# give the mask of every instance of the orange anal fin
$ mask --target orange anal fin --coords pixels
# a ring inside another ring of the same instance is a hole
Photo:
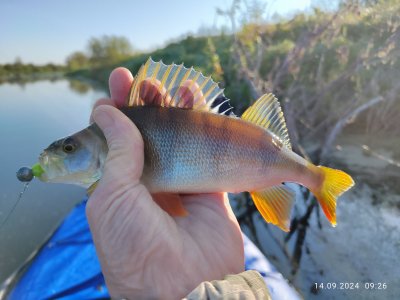
[[[257,208],[260,213],[267,223],[271,223],[277,226],[283,230],[288,232],[290,228],[290,217],[291,209],[294,203],[295,195],[290,189],[282,185],[277,186],[273,186],[261,191],[255,191],[250,193]]]
[[[156,193],[158,194],[153,194],[152,196],[155,202],[165,211],[172,216],[178,216],[183,217],[188,215],[187,211],[184,207],[181,199],[179,195],[170,193]]]

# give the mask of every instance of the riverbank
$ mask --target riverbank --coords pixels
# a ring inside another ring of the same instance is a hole
[[[353,176],[356,182],[356,186],[339,199],[337,207],[338,227],[331,227],[321,212],[319,221],[317,215],[313,213],[309,223],[302,257],[297,274],[292,274],[292,264],[284,252],[292,253],[295,237],[286,244],[284,241],[286,234],[273,226],[266,227],[261,217],[254,219],[261,248],[270,260],[306,299],[395,299],[400,293],[400,270],[395,267],[398,254],[400,250],[400,194],[398,190],[400,185],[400,168],[393,164],[400,150],[398,138],[388,139],[382,136],[377,136],[371,141],[366,134],[357,134],[345,130],[342,135],[338,137],[336,149],[332,153],[332,167],[343,168]],[[366,153],[362,146],[368,144],[379,157]],[[295,209],[300,210],[304,209],[302,199],[297,199]],[[298,185],[290,185],[298,193]],[[319,229],[319,222],[323,227]],[[245,231],[251,235],[246,227]]]
[[[25,84],[27,83],[45,80],[49,80],[53,81],[62,79],[65,77],[65,73],[60,71],[58,72],[34,73],[9,73],[0,75],[0,84],[5,83]]]
[[[261,245],[261,249],[267,257],[298,291],[306,299],[395,299],[400,293],[400,270],[395,267],[397,255],[400,251],[400,211],[385,205],[375,205],[373,201],[375,190],[367,185],[358,181],[358,185],[349,193],[340,198],[337,208],[338,226],[332,228],[321,214],[322,228],[319,228],[317,214],[313,214],[310,220],[301,262],[296,274],[292,273],[292,266],[289,259],[281,250],[284,249],[290,253],[293,246],[293,238],[287,245],[283,242],[287,234],[273,226],[266,227],[262,218],[254,218],[258,239]],[[400,202],[400,195],[391,193],[381,195],[381,197],[396,197]],[[298,198],[296,205],[297,209],[301,209],[303,202]],[[252,236],[246,227],[244,232]]]
[[[373,136],[366,134],[345,131],[338,138],[336,142],[336,149],[332,153],[332,160],[336,165],[346,167],[353,172],[356,177],[357,181],[369,185],[374,192],[371,195],[374,205],[383,204],[400,209],[400,200],[389,196],[383,198],[382,195],[400,194],[400,137],[393,136],[389,138],[387,136],[377,135]]]
[[[299,271],[295,277],[288,276],[295,286],[299,288],[306,299],[395,299],[400,293],[400,270],[394,267],[396,257],[400,250],[400,212],[384,206],[377,206],[373,204],[373,198],[374,190],[365,184],[359,183],[360,186],[351,193],[341,198],[337,208],[338,226],[334,228],[326,224],[319,230],[315,214],[311,220],[305,246],[307,250],[304,254]]]

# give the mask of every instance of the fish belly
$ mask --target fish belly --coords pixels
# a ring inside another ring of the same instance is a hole
[[[271,136],[263,129],[241,119],[223,116],[206,112],[174,108],[144,106],[126,108],[122,110],[137,126],[143,137],[145,148],[145,162],[142,179],[143,183],[153,192],[201,193],[216,192],[237,192],[254,190],[264,188],[269,177],[275,175],[272,168],[279,159],[280,148],[271,143]]]

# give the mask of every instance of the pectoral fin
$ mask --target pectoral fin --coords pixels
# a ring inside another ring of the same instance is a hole
[[[188,214],[187,210],[183,207],[182,201],[179,195],[175,194],[167,193],[156,193],[158,194],[153,194],[152,196],[155,202],[165,211],[172,216],[181,216],[179,217],[187,216]]]
[[[292,206],[294,202],[295,194],[288,188],[282,185],[278,186],[271,187],[261,191],[255,191],[250,193],[257,208],[260,213],[266,221],[275,225],[287,232],[289,231],[290,221],[290,214]]]
[[[96,188],[98,184],[99,181],[97,181],[91,185],[87,190],[87,195],[90,196],[91,196],[91,195]]]

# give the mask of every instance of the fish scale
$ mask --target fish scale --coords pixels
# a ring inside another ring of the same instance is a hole
[[[171,192],[179,190],[181,192],[236,192],[238,188],[252,190],[265,186],[267,168],[272,167],[271,163],[277,161],[278,149],[271,144],[266,142],[267,138],[260,139],[259,136],[265,136],[269,134],[259,127],[243,121],[237,118],[227,118],[219,115],[184,109],[144,106],[132,108],[123,108],[122,111],[136,124],[144,139],[146,153],[143,180],[151,192]],[[243,174],[244,176],[238,177],[238,174]]]
[[[289,231],[290,215],[296,195],[283,182],[295,182],[306,187],[314,194],[331,224],[336,226],[336,199],[355,184],[352,178],[345,172],[315,165],[293,152],[281,107],[277,98],[271,93],[263,95],[238,118],[231,113],[232,109],[222,91],[210,77],[206,77],[192,68],[188,69],[181,65],[168,65],[148,59],[134,78],[125,107],[121,109],[139,129],[144,141],[144,167],[141,180],[152,194],[158,205],[172,215],[182,217],[188,215],[178,197],[172,195],[182,193],[240,192],[246,191],[250,193],[256,207],[266,221],[278,226],[285,231]],[[107,141],[97,125],[93,124],[81,131],[53,143],[40,155],[39,162],[30,170],[21,169],[18,175],[20,180],[30,181],[32,175],[45,182],[60,182],[76,184],[88,188],[89,194],[94,190],[101,176],[108,152]]]

